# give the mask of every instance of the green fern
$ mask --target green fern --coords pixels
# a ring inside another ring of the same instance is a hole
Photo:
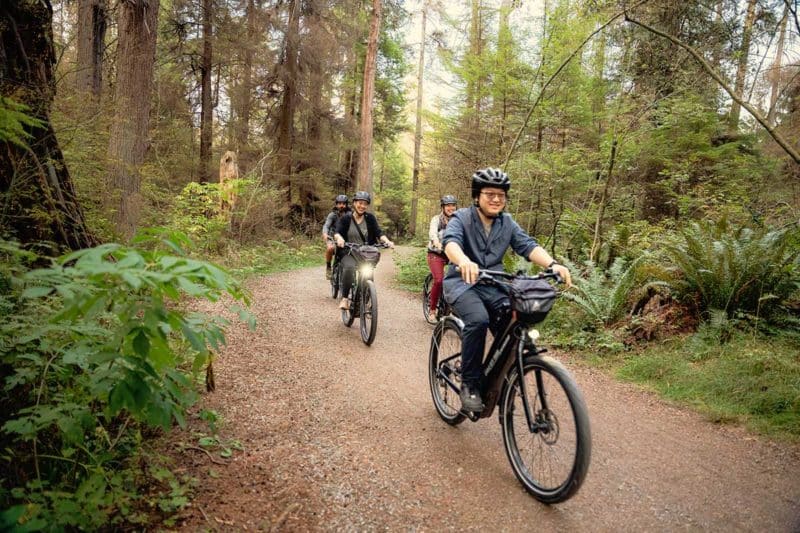
[[[644,261],[646,256],[641,256],[629,263],[621,258],[616,259],[608,271],[604,272],[592,262],[585,262],[585,276],[575,279],[575,292],[564,292],[564,297],[576,304],[584,313],[589,321],[597,325],[608,325],[620,320],[625,314],[627,305],[637,284],[639,267]],[[664,284],[658,281],[652,281],[642,285],[639,290],[645,291],[650,287]],[[578,272],[574,265],[568,265],[571,271]]]
[[[31,136],[26,130],[26,128],[38,128],[43,127],[43,122],[26,114],[29,110],[28,107],[13,100],[0,96],[0,142],[8,142],[24,148],[27,147],[27,141]]]
[[[730,227],[725,219],[715,223],[694,223],[682,233],[682,241],[667,245],[666,249],[680,280],[673,285],[680,294],[696,299],[701,310],[719,309],[731,316],[738,311],[749,313],[763,313],[769,311],[790,294],[797,285],[800,271],[800,254],[791,244],[791,230],[759,231],[744,227],[736,229]]]

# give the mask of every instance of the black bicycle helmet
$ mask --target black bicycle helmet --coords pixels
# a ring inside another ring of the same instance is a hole
[[[341,195],[337,195],[335,199],[335,203],[344,203],[347,205],[349,201],[348,196],[343,194],[339,194]]]
[[[489,167],[476,171],[472,176],[472,194],[473,198],[477,197],[482,189],[488,187],[499,188],[507,192],[509,191],[511,184],[509,177],[506,173],[499,169]]]
[[[441,197],[440,204],[442,207],[446,205],[452,204],[456,205],[458,203],[456,198],[452,195],[443,195],[445,196]]]
[[[365,191],[359,191],[354,194],[353,201],[355,201],[360,200],[365,201],[369,204],[371,204],[371,197],[369,193]]]

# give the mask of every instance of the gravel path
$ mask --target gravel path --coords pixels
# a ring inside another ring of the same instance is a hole
[[[254,333],[235,321],[228,333],[228,346],[215,363],[217,390],[203,399],[203,407],[216,410],[224,419],[221,438],[238,440],[245,447],[224,465],[213,464],[206,455],[190,449],[177,454],[183,470],[201,481],[194,503],[182,514],[180,526],[183,531],[429,530],[576,531],[800,531],[800,447],[770,442],[737,428],[715,425],[690,412],[668,405],[651,395],[556,354],[574,373],[589,406],[593,435],[593,456],[587,479],[577,495],[565,503],[548,507],[529,497],[514,476],[506,458],[496,416],[451,428],[438,418],[431,402],[425,366],[432,327],[423,322],[418,296],[391,288],[394,273],[393,254],[409,253],[408,248],[385,253],[377,270],[379,323],[376,342],[368,348],[360,340],[357,320],[350,329],[343,326],[320,267],[259,278],[250,283],[259,329]],[[173,436],[174,442],[192,442],[192,427]]]

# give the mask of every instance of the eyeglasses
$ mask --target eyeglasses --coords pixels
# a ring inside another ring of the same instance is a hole
[[[505,193],[494,193],[482,191],[481,192],[480,194],[485,195],[488,199],[493,200],[498,200],[505,201],[507,197]]]

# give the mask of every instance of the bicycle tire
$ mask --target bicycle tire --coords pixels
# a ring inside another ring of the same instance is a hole
[[[333,268],[330,281],[331,287],[331,298],[336,299],[338,295],[339,289],[339,268],[338,264]]]
[[[430,314],[430,294],[431,288],[433,281],[433,276],[429,273],[425,279],[422,291],[422,298],[423,314],[426,321],[430,324],[435,324],[438,322],[437,317]]]
[[[354,308],[357,303],[355,298],[357,289],[356,289],[355,284],[351,289],[349,294],[350,298],[350,309],[341,309],[341,318],[343,323],[346,327],[350,327],[354,321],[355,317]]]
[[[441,418],[447,423],[454,426],[464,421],[465,415],[460,411],[461,405],[459,394],[461,379],[461,354],[462,328],[460,322],[451,317],[447,317],[438,323],[432,335],[429,357],[429,381],[434,407]],[[454,390],[448,380],[458,389]]]
[[[362,340],[368,347],[372,344],[376,336],[378,320],[378,304],[376,286],[372,280],[367,280],[363,289],[360,308],[360,331]]]
[[[524,361],[524,376],[528,400],[534,420],[542,425],[535,432],[529,428],[520,392],[520,378],[517,364],[509,371],[500,402],[500,419],[506,453],[516,477],[534,498],[548,504],[563,502],[573,496],[582,485],[589,467],[591,452],[591,434],[588,412],[580,390],[569,372],[557,361],[549,357],[529,356]],[[541,400],[543,394],[549,407],[543,410]]]

